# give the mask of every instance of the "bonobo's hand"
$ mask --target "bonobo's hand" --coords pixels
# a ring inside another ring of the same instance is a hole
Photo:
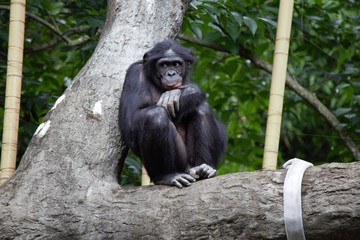
[[[186,187],[190,185],[191,183],[196,181],[197,180],[190,175],[185,173],[171,173],[173,174],[169,174],[162,177],[160,179],[154,180],[154,184],[159,185],[164,185],[175,186],[179,188],[181,188],[184,186]]]
[[[210,166],[206,164],[202,164],[202,165],[194,167],[189,170],[190,175],[196,179],[200,179],[211,178],[215,176],[216,174],[216,169],[215,169]]]
[[[174,90],[167,91],[162,94],[158,102],[157,101],[157,106],[161,106],[164,107],[172,118],[175,118],[177,110],[178,112],[180,108],[180,97],[182,92],[181,89],[172,89]]]

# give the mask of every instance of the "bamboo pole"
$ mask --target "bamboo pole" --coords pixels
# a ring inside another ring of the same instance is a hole
[[[26,0],[12,0],[10,7],[9,40],[8,53],[7,75],[6,82],[5,105],[3,132],[0,173],[0,185],[12,176],[15,170],[16,164],[17,145],[19,120],[20,103],[22,76],[23,53],[24,41],[25,20],[26,6]]]
[[[287,69],[288,55],[289,48],[291,27],[294,1],[292,0],[280,0],[279,14],[274,55],[272,75],[268,113],[265,141],[263,163],[263,170],[274,170],[277,166],[277,161],[281,126],[283,103],[285,85],[285,81]]]

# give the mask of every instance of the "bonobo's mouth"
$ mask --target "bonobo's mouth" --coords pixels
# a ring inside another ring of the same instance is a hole
[[[177,82],[179,83],[171,84],[166,84],[165,87],[167,89],[173,89],[180,88],[182,86],[182,82]]]

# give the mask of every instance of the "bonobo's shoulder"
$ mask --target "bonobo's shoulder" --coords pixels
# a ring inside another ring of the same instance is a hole
[[[186,89],[190,91],[202,91],[200,87],[194,83],[192,82],[188,82],[184,87],[184,89]]]
[[[127,71],[140,71],[142,69],[143,63],[142,61],[139,61],[132,63],[129,67]]]

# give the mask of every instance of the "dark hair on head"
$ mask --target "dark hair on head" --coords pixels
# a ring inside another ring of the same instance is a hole
[[[150,50],[146,53],[145,54],[143,58],[143,63],[157,61],[165,55],[165,52],[171,49],[172,50],[187,63],[191,64],[195,61],[195,57],[192,51],[192,50],[182,47],[179,45],[173,40],[168,39],[158,43]]]

